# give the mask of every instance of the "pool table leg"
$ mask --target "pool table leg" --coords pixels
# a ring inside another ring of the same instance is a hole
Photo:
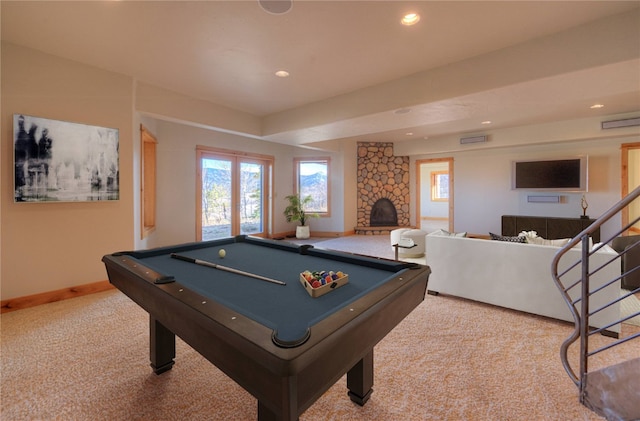
[[[174,364],[175,352],[175,334],[150,315],[150,362],[155,374],[159,375],[171,369]]]
[[[349,390],[348,395],[352,401],[362,406],[368,401],[373,391],[373,348],[357,363],[351,368],[347,374],[347,386]]]

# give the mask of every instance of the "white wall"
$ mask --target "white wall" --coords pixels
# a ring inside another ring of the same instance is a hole
[[[331,218],[323,218],[313,221],[314,227],[317,221],[317,231],[348,235],[354,234],[357,223],[357,141],[353,139],[339,139],[320,143],[306,149],[301,149],[296,156],[332,156],[332,170],[330,185],[332,201],[331,206]]]
[[[148,238],[147,247],[154,247],[196,241],[196,149],[198,145],[249,152],[274,156],[276,165],[279,169],[276,173],[274,194],[277,205],[282,190],[289,191],[287,183],[291,184],[292,164],[292,148],[284,145],[276,145],[234,135],[157,119],[156,124],[157,150],[157,180],[156,229]],[[287,179],[283,178],[286,173]]]
[[[136,250],[149,248],[149,236],[142,238],[142,231],[141,202],[142,198],[141,193],[141,158],[142,151],[140,125],[142,125],[155,136],[157,129],[157,120],[153,118],[146,116],[136,112],[134,115],[133,134],[133,150],[134,158],[132,163],[133,167],[133,182],[134,204],[133,212],[134,226],[134,232],[132,233]]]
[[[330,201],[329,217],[324,216],[317,218],[313,218],[308,222],[313,236],[313,231],[324,233],[329,233],[342,234],[344,231],[346,214],[345,216],[345,181],[348,177],[345,174],[345,160],[349,160],[349,156],[344,156],[352,151],[341,148],[337,151],[308,149],[306,148],[293,148],[293,155],[295,158],[328,157],[330,160],[329,186],[330,194]],[[278,221],[282,219],[282,211],[276,213],[276,227],[282,227],[282,224],[278,225]],[[282,172],[283,168],[280,166],[276,166],[275,173]],[[293,189],[293,180],[290,180],[291,189]],[[283,231],[276,229],[276,232]],[[348,229],[353,230],[353,226]]]
[[[348,233],[352,233],[357,224],[357,166],[357,141],[346,141],[342,143],[343,147],[341,151],[343,157],[344,171],[344,179],[342,180],[343,188],[343,204],[342,211],[344,214],[344,221],[343,230]]]
[[[421,178],[420,183],[421,188],[420,197],[420,204],[421,217],[442,218],[448,218],[449,205],[449,201],[432,201],[431,198],[431,172],[438,171],[448,171],[449,166],[447,162],[439,162],[435,163],[425,163],[421,165],[421,170],[420,174]]]
[[[501,233],[501,215],[513,214],[519,215],[569,217],[577,217],[582,214],[581,201],[582,193],[525,191],[511,190],[511,164],[513,160],[554,158],[559,157],[585,155],[589,155],[589,191],[584,193],[589,205],[586,213],[593,218],[597,218],[620,200],[620,144],[639,140],[640,136],[624,136],[616,139],[588,139],[577,141],[550,143],[527,146],[519,144],[497,148],[479,148],[469,151],[461,151],[455,145],[449,153],[425,154],[413,154],[411,160],[448,156],[454,158],[454,230],[486,235],[490,232]],[[559,194],[561,199],[561,203],[528,203],[527,195]],[[620,218],[616,217],[604,225],[602,231],[603,235],[614,235],[620,226]],[[411,154],[411,146],[402,142],[402,154]],[[521,128],[521,137],[526,137],[526,133],[536,128]],[[516,133],[510,129],[509,134]]]
[[[640,186],[640,149],[629,150],[628,165],[628,184],[629,192]],[[633,221],[636,217],[640,217],[640,201],[636,200],[629,205],[629,221]],[[635,228],[640,229],[640,221],[634,225]]]
[[[490,231],[499,233],[501,228],[500,215],[507,214],[541,216],[576,217],[582,214],[581,203],[582,193],[546,193],[534,191],[521,191],[511,190],[511,161],[523,159],[539,159],[581,154],[585,153],[589,155],[589,165],[590,181],[589,192],[584,193],[589,204],[588,215],[595,217],[603,213],[620,198],[619,153],[616,149],[600,146],[591,142],[585,142],[575,146],[567,145],[548,147],[541,151],[536,148],[521,148],[517,150],[495,151],[488,153],[462,154],[455,159],[456,180],[468,180],[455,185],[455,218],[456,230],[486,234]],[[528,195],[560,194],[561,203],[529,203],[526,196]]]
[[[125,249],[151,247],[195,240],[195,145],[204,145],[260,153],[275,156],[274,232],[293,231],[294,226],[286,223],[281,215],[285,206],[284,197],[293,191],[293,158],[303,156],[331,156],[332,217],[312,221],[314,230],[326,232],[352,232],[356,219],[356,148],[354,140],[331,141],[326,151],[298,148],[172,122],[188,116],[172,115],[173,109],[187,102],[190,109],[202,104],[197,101],[159,99],[160,105],[153,102],[154,94],[137,103],[137,83],[130,78],[3,42],[1,51],[2,125],[0,228],[1,292],[3,300],[85,284],[106,279],[102,255]],[[575,216],[580,214],[580,194],[568,194],[561,204],[532,204],[526,202],[526,193],[510,191],[510,160],[584,153],[590,154],[589,214],[595,218],[619,200],[620,191],[620,143],[640,142],[638,127],[601,133],[597,118],[494,131],[487,145],[471,150],[460,147],[457,138],[442,138],[419,142],[407,141],[394,143],[394,154],[412,156],[411,160],[454,156],[455,186],[455,230],[482,233],[500,229],[500,215],[513,213],[522,215]],[[12,114],[19,113],[120,129],[120,200],[116,202],[60,204],[13,204]],[[144,241],[140,240],[140,165],[139,123],[145,124],[158,137],[158,218],[156,231]],[[255,127],[255,120],[239,114],[235,120],[240,127]],[[216,109],[225,115],[233,113],[213,107],[204,107],[197,117]],[[412,174],[412,195],[415,199],[415,174]]]
[[[331,186],[332,202],[331,217],[311,220],[312,229],[318,231],[340,231],[344,222],[343,201],[343,156],[334,152],[311,150],[273,143],[163,120],[155,120],[155,133],[158,141],[157,150],[157,210],[156,229],[148,238],[145,244],[148,248],[195,241],[196,237],[196,146],[200,145],[273,156],[274,160],[273,213],[275,233],[294,231],[296,225],[287,223],[282,213],[286,205],[284,198],[293,191],[293,161],[295,157],[314,156],[328,156],[331,160]]]
[[[133,182],[132,178],[133,84],[130,78],[2,42],[1,155],[2,162],[1,193],[3,198],[1,216],[2,236],[1,295],[4,300],[106,280],[106,274],[101,258],[106,254],[133,247]],[[23,114],[52,119],[119,129],[120,200],[116,201],[66,203],[13,203],[13,114]]]

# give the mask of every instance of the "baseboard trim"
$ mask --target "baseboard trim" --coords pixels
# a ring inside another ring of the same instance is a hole
[[[106,280],[52,291],[0,301],[1,305],[0,313],[4,313],[32,307],[43,304],[50,303],[109,290],[115,287]]]
[[[313,237],[329,238],[334,238],[343,237],[355,234],[355,231],[348,232],[341,232],[329,231],[325,232],[321,231],[311,231],[311,233]]]
[[[354,235],[355,231],[336,232],[332,231],[327,232],[317,231],[311,230],[311,236],[315,238],[317,237],[326,238],[334,238],[347,236]],[[290,231],[286,232],[282,232],[273,234],[270,238],[274,239],[278,239],[295,238],[295,231]]]

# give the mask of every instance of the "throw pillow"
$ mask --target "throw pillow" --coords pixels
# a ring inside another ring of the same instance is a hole
[[[545,239],[541,237],[538,237],[534,238],[527,238],[527,242],[531,244],[543,245],[547,245],[552,246],[561,247],[567,244],[570,240],[569,238],[561,239]]]
[[[614,254],[618,254],[617,253],[612,247],[605,243],[597,243],[592,245],[592,252],[596,252],[601,251],[608,253]]]
[[[489,234],[492,241],[493,240],[518,243],[525,243],[527,242],[526,237],[522,236],[504,236],[496,234],[490,232]]]
[[[523,231],[519,233],[518,236],[522,236],[526,238],[528,243],[529,241],[530,243],[529,239],[540,238],[537,233],[536,231]]]

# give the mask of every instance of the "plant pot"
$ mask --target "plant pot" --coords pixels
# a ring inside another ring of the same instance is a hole
[[[299,239],[308,239],[310,236],[310,231],[309,226],[300,226],[300,225],[296,227],[296,238]]]

